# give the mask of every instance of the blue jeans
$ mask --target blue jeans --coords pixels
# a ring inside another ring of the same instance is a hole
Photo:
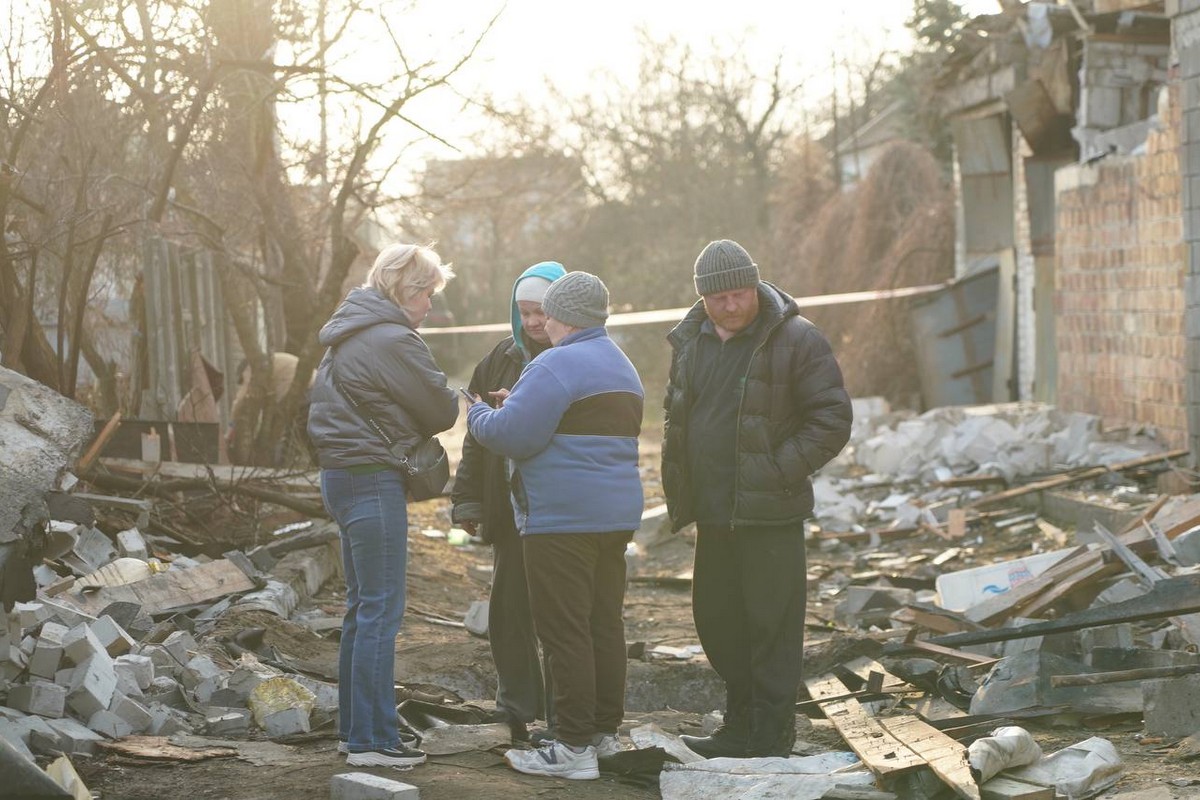
[[[339,735],[346,739],[350,752],[395,748],[399,743],[394,685],[395,643],[405,608],[408,521],[404,480],[398,471],[388,470],[370,474],[353,474],[343,469],[329,469],[321,471],[321,488],[325,506],[340,528],[347,596],[339,654]]]

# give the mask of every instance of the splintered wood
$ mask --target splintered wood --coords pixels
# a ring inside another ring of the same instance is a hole
[[[881,786],[903,773],[926,766],[959,796],[968,800],[981,800],[979,789],[971,775],[965,746],[913,715],[906,715],[877,719],[869,714],[856,699],[843,699],[848,686],[835,677],[806,679],[806,688],[847,744],[876,776]],[[873,673],[883,676],[882,687],[894,691],[906,685],[903,680],[889,673],[873,660],[860,658],[843,665],[844,669],[862,679]]]
[[[916,717],[907,715],[880,719],[879,723],[885,730],[908,747],[926,762],[935,774],[961,797],[980,800],[979,788],[971,774],[965,746]]]
[[[869,715],[854,698],[821,703],[822,710],[849,746],[881,781],[927,765],[924,760],[882,727],[877,720]],[[837,678],[829,677],[808,679],[805,683],[810,695],[817,701],[846,694],[847,689]]]

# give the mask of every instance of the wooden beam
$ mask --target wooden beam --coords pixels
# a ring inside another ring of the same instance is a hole
[[[89,446],[87,450],[77,463],[75,468],[78,473],[86,472],[98,456],[100,452],[111,439],[121,424],[122,416],[118,409],[107,421],[99,434]]]
[[[993,664],[1000,659],[967,652],[921,640],[906,642],[898,649],[909,650],[914,650],[966,662],[969,664],[982,666]]]
[[[1120,472],[1143,467],[1163,461],[1184,458],[1190,454],[1189,449],[1178,449],[1162,453],[1145,456],[1106,466],[1099,466],[1063,474],[983,497],[971,504],[968,508],[977,508],[1002,502],[1028,494],[1057,488],[1090,479],[1100,477],[1111,472]]]
[[[880,718],[879,723],[887,731],[925,760],[936,775],[960,797],[966,800],[981,800],[980,790],[971,772],[965,746],[914,716],[905,716]]]
[[[1147,594],[1122,602],[1069,614],[1060,619],[1014,627],[951,634],[930,639],[932,643],[945,646],[963,646],[1046,635],[1122,623],[1159,619],[1200,612],[1200,574],[1189,574],[1158,581]],[[892,647],[893,643],[885,646],[885,653]]]
[[[1070,675],[1051,675],[1051,686],[1056,688],[1088,686],[1112,683],[1180,677],[1200,673],[1200,664],[1191,664],[1160,667],[1154,667]]]
[[[927,762],[890,734],[853,699],[832,700],[846,692],[846,687],[833,676],[827,677],[806,679],[805,683],[810,695],[817,700],[828,700],[821,704],[822,710],[848,745],[880,780],[925,767]]]

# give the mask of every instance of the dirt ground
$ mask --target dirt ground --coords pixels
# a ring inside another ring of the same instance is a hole
[[[328,797],[330,777],[348,770],[336,752],[333,730],[326,727],[252,762],[228,756],[191,763],[149,763],[111,753],[75,762],[90,789],[109,800],[145,800],[181,796],[219,800],[273,800]],[[398,681],[415,674],[448,676],[462,698],[487,705],[496,682],[486,642],[459,628],[437,623],[438,618],[460,620],[472,601],[486,597],[491,555],[487,547],[455,547],[442,537],[410,536],[408,592],[409,610],[396,648]],[[524,776],[506,767],[500,749],[493,751],[430,758],[429,763],[410,771],[371,768],[367,771],[416,785],[423,800],[460,800],[464,798],[597,800],[659,797],[657,787],[636,786],[606,774],[596,781],[568,781]],[[690,589],[684,580],[662,586],[646,581],[652,577],[677,577],[690,571],[694,539],[686,532],[641,555],[627,594],[625,613],[628,641],[681,646],[697,643],[690,610]],[[1126,772],[1116,789],[1103,796],[1160,787],[1164,797],[1200,797],[1200,788],[1177,785],[1200,777],[1198,762],[1174,761],[1139,742],[1140,722],[1051,718],[1049,722],[1027,723],[1047,753],[1096,735],[1111,739],[1123,756]],[[829,587],[840,577],[908,562],[918,574],[923,560],[944,551],[945,543],[933,537],[916,537],[875,547],[809,546],[809,662],[815,669],[829,653],[818,654],[846,632],[835,631]],[[336,642],[275,618],[244,616],[223,621],[228,628],[268,626],[267,642],[317,675],[336,673]],[[625,728],[653,720],[670,732],[695,732],[701,715],[667,710],[641,714],[629,711]],[[813,751],[846,748],[827,721],[799,719],[799,738]],[[433,501],[414,506],[412,524],[423,529],[449,529],[447,502]],[[656,441],[649,440],[642,449],[648,502],[658,500]],[[980,546],[974,556],[980,563],[1005,557],[1005,551],[1028,547],[1028,542],[996,540]],[[343,597],[338,586],[327,586],[318,603],[329,614],[339,614]],[[437,693],[436,685],[415,688]]]

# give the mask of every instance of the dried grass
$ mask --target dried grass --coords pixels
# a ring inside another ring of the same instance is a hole
[[[805,295],[886,289],[940,282],[953,275],[954,216],[952,195],[934,158],[921,146],[905,142],[892,145],[883,153],[860,184],[831,198],[787,251],[796,254],[779,278],[779,283]],[[920,407],[920,389],[909,322],[909,303],[903,300],[884,300],[867,303],[811,309],[806,315],[824,331],[835,348],[852,396],[884,395],[895,407]]]

